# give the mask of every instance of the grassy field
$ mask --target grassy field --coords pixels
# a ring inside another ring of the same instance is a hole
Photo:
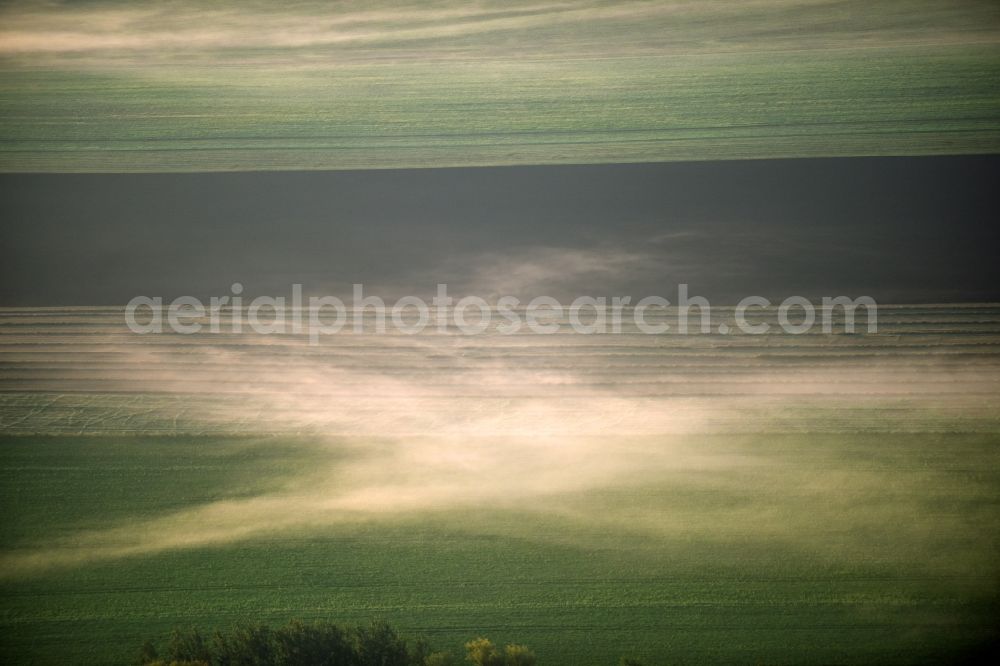
[[[10,172],[272,170],[629,162],[823,156],[991,153],[1000,151],[1000,13],[986,2],[811,3],[771,0],[757,3],[581,3],[566,6],[441,4],[423,11],[387,4],[364,8],[346,3],[333,15],[307,3],[281,14],[253,4],[196,15],[183,3],[161,12],[102,3],[58,11],[6,8],[0,50],[0,170]],[[273,27],[264,34],[256,27],[261,21]]]
[[[291,617],[362,621],[379,616],[457,653],[463,641],[480,634],[530,644],[545,664],[614,664],[622,653],[639,655],[651,663],[916,663],[989,639],[995,618],[1000,440],[995,435],[775,436],[657,439],[657,446],[695,447],[709,460],[744,462],[711,471],[679,470],[651,483],[551,498],[539,506],[435,511],[335,524],[281,529],[226,545],[171,549],[141,557],[105,560],[3,581],[2,657],[5,663],[126,663],[144,637],[164,639],[172,626],[225,627],[244,617],[280,623]],[[5,557],[39,543],[72,551],[81,531],[144,523],[208,502],[239,501],[249,494],[271,492],[300,466],[330,464],[313,441],[200,438],[5,437],[1,443]]]
[[[335,336],[312,348],[294,336],[128,334],[116,309],[5,310],[0,324],[0,500],[4,513],[0,559],[0,659],[6,663],[123,664],[145,637],[164,639],[172,626],[224,627],[244,618],[282,623],[293,618],[354,622],[380,617],[454,652],[475,635],[530,644],[545,664],[612,664],[627,653],[651,663],[923,663],[958,655],[995,638],[1000,522],[1000,446],[996,306],[881,307],[879,333],[814,335],[506,336]]]

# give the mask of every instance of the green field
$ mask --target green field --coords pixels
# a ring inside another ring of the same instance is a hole
[[[612,664],[628,653],[649,663],[944,663],[995,638],[1000,560],[1000,312],[994,305],[881,307],[878,334],[737,335],[495,336],[342,334],[310,347],[299,337],[220,334],[135,336],[124,329],[117,308],[6,309],[0,318],[0,530],[0,662],[9,663],[124,664],[146,637],[164,641],[172,626],[226,627],[242,619],[282,624],[292,618],[354,622],[379,617],[453,652],[475,635],[529,644],[544,664]]]
[[[147,638],[163,644],[175,626],[210,633],[242,622],[330,621],[345,625],[379,619],[456,654],[473,637],[530,645],[542,666],[611,666],[627,655],[647,664],[952,664],[996,646],[1000,621],[1000,304],[879,305],[878,331],[847,331],[842,315],[799,336],[781,332],[775,306],[753,310],[770,333],[741,334],[732,307],[715,307],[703,333],[643,334],[634,323],[607,335],[529,333],[462,335],[454,326],[375,335],[371,322],[311,341],[307,332],[252,333],[244,311],[223,311],[243,329],[139,335],[125,328],[123,307],[0,307],[0,664],[127,665]],[[91,2],[11,2],[0,5],[0,173],[358,170],[331,191],[355,188],[360,197],[314,196],[327,181],[272,181],[283,193],[261,206],[264,181],[176,177],[162,189],[145,175],[100,185],[89,177],[8,177],[9,303],[88,303],[144,285],[199,294],[245,272],[248,297],[255,278],[331,286],[340,270],[375,276],[388,293],[427,275],[485,285],[484,295],[600,279],[606,289],[696,271],[720,287],[785,283],[861,285],[882,274],[892,298],[987,298],[991,273],[982,264],[989,159],[896,170],[873,163],[813,164],[800,182],[822,182],[817,200],[776,177],[690,180],[652,171],[567,204],[590,181],[556,173],[526,197],[517,189],[540,171],[454,178],[463,197],[414,181],[400,194],[362,170],[501,165],[595,164],[816,157],[1000,154],[1000,4],[990,0],[635,0],[297,3]],[[842,196],[864,221],[839,219],[825,204]],[[935,196],[935,206],[899,206],[905,189]],[[714,196],[746,202],[747,210],[715,213]],[[608,219],[572,217],[598,199]],[[651,308],[645,321],[672,320],[677,310]],[[853,270],[852,257],[878,265],[880,271]],[[938,227],[957,218],[969,235]],[[941,190],[922,183],[943,173]]]
[[[528,643],[546,664],[614,664],[622,653],[639,655],[651,663],[915,663],[989,639],[995,621],[1000,450],[996,435],[776,436],[708,437],[681,443],[727,465],[717,470],[677,470],[656,482],[550,498],[534,507],[480,507],[278,530],[236,542],[91,563],[3,580],[2,657],[5,663],[125,663],[145,637],[164,639],[172,626],[226,627],[244,617],[281,624],[290,618],[323,618],[346,622],[385,617],[408,633],[427,635],[437,647],[455,650],[475,635]],[[240,501],[255,493],[272,492],[303,466],[332,464],[315,442],[204,438],[5,437],[1,442],[5,556],[33,546],[75,551],[79,532],[143,523],[209,502]],[[659,438],[657,446],[677,445],[671,438]]]
[[[394,3],[340,4],[334,13],[308,2],[281,13],[256,4],[221,6],[207,15],[182,2],[160,12],[101,2],[50,12],[13,6],[0,11],[0,107],[0,172],[279,170],[630,162],[829,156],[994,153],[1000,151],[1000,15],[991,3],[945,0],[819,3],[770,0],[756,3],[578,3],[570,5],[440,3],[422,10]]]

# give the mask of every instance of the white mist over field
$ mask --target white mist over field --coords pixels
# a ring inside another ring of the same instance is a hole
[[[4,374],[0,424],[5,432],[55,432],[107,437],[119,434],[264,435],[256,446],[290,437],[304,440],[308,464],[272,489],[17,549],[2,556],[4,576],[21,576],[58,567],[180,548],[205,547],[295,530],[489,510],[523,512],[661,539],[692,531],[729,535],[746,529],[758,537],[803,540],[817,520],[846,530],[871,529],[887,520],[920,532],[931,524],[911,498],[884,501],[885,473],[847,462],[838,447],[808,446],[809,437],[850,439],[875,433],[995,432],[1000,398],[1000,369],[995,352],[1000,312],[991,306],[913,307],[883,308],[878,334],[731,335],[642,335],[631,325],[620,335],[464,335],[429,331],[416,336],[343,332],[310,346],[307,335],[211,334],[138,336],[125,331],[119,310],[8,310],[2,313]],[[723,510],[641,501],[643,493],[720,490],[748,496],[747,501]],[[898,488],[914,491],[922,484],[955,483],[929,465],[922,473],[891,479]],[[634,493],[633,500],[595,509],[595,498],[608,491]],[[771,440],[799,433],[802,448],[773,448]],[[725,320],[732,310],[717,309],[713,323]],[[873,449],[864,456],[897,455]]]

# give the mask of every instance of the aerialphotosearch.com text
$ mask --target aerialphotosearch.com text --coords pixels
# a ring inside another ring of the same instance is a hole
[[[733,308],[724,308],[726,321],[713,323],[712,307],[705,297],[689,295],[687,284],[679,284],[674,302],[660,296],[646,296],[633,302],[630,296],[597,297],[581,296],[566,304],[546,295],[523,302],[515,296],[502,296],[491,303],[478,296],[451,297],[446,284],[437,284],[437,294],[428,302],[418,296],[404,296],[389,304],[379,296],[365,293],[363,284],[354,284],[351,303],[332,295],[303,297],[301,284],[292,285],[291,298],[259,296],[244,303],[242,284],[234,282],[228,295],[212,297],[207,304],[195,297],[181,296],[164,305],[162,297],[136,296],[125,307],[126,325],[136,334],[172,332],[180,334],[254,332],[260,334],[305,334],[314,345],[323,337],[343,332],[416,334],[430,332],[472,335],[489,332],[504,335],[527,333],[547,335],[570,331],[580,334],[609,334],[722,333],[766,334],[775,326],[788,335],[808,333],[818,325],[828,334],[836,324],[846,332],[854,332],[856,315],[863,307],[868,333],[877,332],[877,303],[870,297],[824,297],[818,306],[802,296],[790,296],[776,305],[762,296],[747,296]]]

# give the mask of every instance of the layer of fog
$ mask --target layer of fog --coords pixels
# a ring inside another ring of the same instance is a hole
[[[839,8],[811,0],[729,0],[713,3],[711,8],[683,0],[663,3],[625,2],[610,4],[595,2],[444,3],[431,8],[415,3],[338,3],[335,9],[321,3],[306,3],[279,10],[262,3],[238,3],[210,8],[191,2],[158,3],[154,6],[124,6],[117,2],[85,4],[14,2],[0,9],[0,55],[54,56],[79,66],[81,57],[98,55],[104,64],[171,61],[190,65],[192,56],[271,51],[265,58],[275,64],[317,66],[316,55],[329,55],[322,49],[343,48],[356,54],[375,47],[412,58],[475,57],[530,54],[594,56],[595,43],[587,35],[603,36],[602,53],[710,53],[715,51],[877,47],[997,39],[997,13],[984,3],[925,0],[915,8],[910,0],[883,2],[876,8],[860,3]],[[795,32],[761,28],[787,25],[789,13],[796,15]],[[913,14],[935,15],[937,21],[921,26],[912,21]],[[630,39],[609,39],[628,29]],[[465,40],[477,36],[478,46]],[[553,41],[552,30],[563,33]]]
[[[779,451],[705,447],[697,437],[733,409],[754,415],[746,430],[780,431],[805,413],[788,415],[798,395],[824,394],[838,400],[847,423],[853,413],[879,400],[899,411],[899,393],[909,394],[900,422],[911,421],[942,406],[942,387],[953,395],[949,408],[982,406],[984,385],[995,404],[997,376],[944,362],[916,369],[903,357],[876,366],[835,360],[806,371],[757,370],[739,372],[740,398],[728,397],[724,390],[700,400],[626,394],[632,374],[627,368],[606,370],[598,383],[582,368],[533,367],[569,348],[542,335],[497,341],[510,355],[477,356],[454,335],[358,336],[363,345],[342,358],[334,346],[325,358],[301,340],[294,344],[314,355],[277,363],[268,350],[290,345],[288,339],[245,334],[243,346],[190,345],[134,347],[128,363],[132,376],[99,380],[100,391],[151,392],[192,382],[236,384],[245,401],[225,403],[225,413],[198,410],[212,395],[192,396],[183,417],[210,431],[230,421],[256,425],[266,432],[310,432],[318,463],[280,490],[249,498],[229,499],[10,551],[0,558],[0,572],[11,578],[56,568],[177,549],[221,545],[262,536],[364,521],[392,521],[484,511],[526,512],[578,524],[590,517],[610,533],[619,530],[663,539],[691,529],[692,507],[647,506],[627,501],[594,513],[590,498],[609,490],[661,488],[725,489],[733,476],[750,474],[762,494],[779,487],[782,495],[756,499],[744,506],[702,514],[711,521],[698,527],[702,534],[729,535],[748,530],[760,538],[799,541],[820,520],[832,529],[870,531],[885,523],[925,532],[929,525],[909,495],[886,494],[880,472],[843,466],[830,456],[803,467],[790,467]],[[923,474],[894,480],[909,490],[954,482],[931,468]],[[588,363],[620,353],[614,336],[596,336]],[[705,377],[723,390],[732,377],[724,373]],[[848,511],[857,498],[863,498],[860,511]]]

